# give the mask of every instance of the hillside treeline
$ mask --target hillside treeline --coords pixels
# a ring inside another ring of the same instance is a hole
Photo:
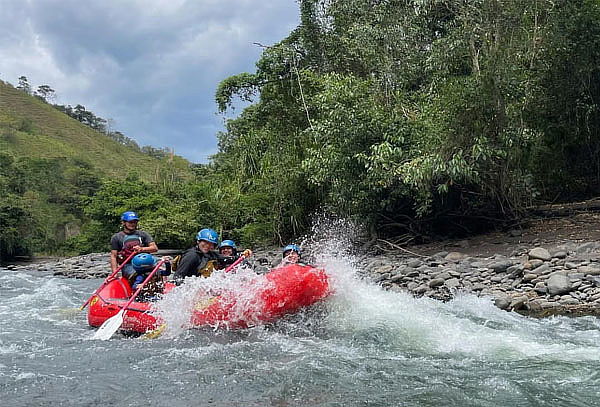
[[[265,46],[254,73],[243,73],[227,78],[217,87],[216,102],[223,113],[240,99],[251,102],[236,118],[227,121],[226,130],[219,135],[219,150],[208,165],[196,165],[194,179],[184,179],[166,171],[151,182],[132,175],[115,178],[98,177],[83,163],[60,170],[61,162],[4,159],[0,185],[9,195],[0,208],[1,251],[15,253],[18,242],[39,240],[28,248],[55,250],[45,225],[28,222],[35,194],[64,200],[73,218],[81,220],[78,231],[55,245],[60,250],[83,252],[107,249],[108,240],[118,227],[118,215],[125,210],[137,210],[142,218],[141,227],[153,234],[161,247],[186,247],[199,227],[209,226],[243,244],[281,243],[308,231],[313,213],[325,212],[360,221],[372,235],[390,236],[472,233],[518,219],[534,204],[585,198],[600,193],[600,0],[299,0],[301,23],[289,36],[273,46]],[[26,187],[17,179],[33,172],[61,178],[52,185],[43,184]]]
[[[18,78],[18,84],[14,87],[25,93],[34,96],[40,100],[50,105],[61,112],[96,131],[102,133],[121,144],[127,147],[132,148],[140,152],[156,158],[164,158],[171,154],[170,150],[166,148],[156,148],[148,145],[140,147],[136,141],[126,136],[121,132],[111,128],[112,119],[105,119],[86,109],[84,105],[78,104],[74,107],[70,105],[64,105],[52,103],[56,97],[56,91],[49,85],[39,85],[35,91],[26,76],[23,75]]]
[[[221,111],[229,109],[236,97],[253,102],[235,119],[227,122],[227,131],[219,136],[220,150],[212,163],[227,184],[227,196],[235,197],[234,207],[251,206],[253,214],[242,220],[276,237],[304,230],[314,209],[325,210],[360,220],[375,233],[390,235],[432,233],[470,233],[520,216],[534,203],[587,197],[600,191],[600,1],[587,0],[301,0],[301,25],[280,43],[265,48],[255,73],[242,73],[226,79],[219,86],[216,98]]]

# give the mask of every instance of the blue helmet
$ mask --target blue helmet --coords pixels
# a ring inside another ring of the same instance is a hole
[[[132,265],[135,271],[139,272],[143,272],[152,270],[152,269],[156,263],[156,259],[151,254],[145,253],[141,253],[133,257],[132,261]]]
[[[292,251],[294,251],[299,254],[300,256],[302,251],[301,251],[300,247],[295,244],[290,244],[286,246],[282,249],[283,257],[285,257],[287,252]]]
[[[217,233],[214,229],[206,228],[199,231],[196,237],[197,242],[198,241],[206,241],[212,243],[216,245],[218,244],[218,240],[219,238]]]
[[[135,212],[131,211],[125,211],[121,216],[121,220],[124,221],[128,221],[139,220],[139,218],[137,214]]]
[[[231,247],[232,249],[236,250],[237,248],[234,241],[232,240],[224,240],[219,244],[219,248],[227,247]]]

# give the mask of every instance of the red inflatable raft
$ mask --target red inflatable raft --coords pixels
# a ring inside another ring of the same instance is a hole
[[[249,298],[240,298],[234,293],[224,292],[217,296],[206,298],[199,301],[191,312],[190,322],[193,327],[212,326],[231,328],[241,328],[275,320],[285,314],[295,312],[302,308],[310,305],[327,296],[330,292],[327,276],[323,270],[301,265],[288,265],[256,277],[263,280],[254,291]],[[105,286],[92,300],[88,309],[88,324],[93,327],[98,327],[109,318],[117,314],[132,294],[132,289],[125,278],[117,278]],[[144,333],[159,327],[163,322],[152,313],[153,302],[133,302],[124,315],[124,321],[121,330]],[[175,286],[168,282],[164,291],[168,292]]]

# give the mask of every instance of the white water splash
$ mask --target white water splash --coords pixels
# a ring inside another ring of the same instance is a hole
[[[481,298],[471,294],[458,294],[453,300],[446,303],[427,298],[416,298],[409,294],[388,291],[359,277],[363,272],[351,240],[357,229],[349,222],[337,219],[319,218],[311,234],[303,240],[303,247],[311,252],[316,264],[326,269],[335,293],[327,301],[327,313],[325,325],[342,337],[359,337],[363,335],[371,341],[373,336],[380,335],[381,345],[393,352],[418,352],[428,354],[463,354],[470,357],[507,359],[537,357],[565,360],[600,360],[600,348],[596,347],[600,340],[600,323],[596,318],[588,317],[593,329],[586,326],[585,332],[574,334],[573,330],[578,329],[576,321],[565,316],[540,320],[501,310],[494,306],[491,298]]]
[[[301,240],[303,249],[310,254],[311,263],[326,270],[334,293],[322,303],[326,311],[310,318],[321,318],[317,325],[324,327],[328,338],[340,341],[334,347],[344,347],[344,352],[361,353],[361,348],[370,349],[375,348],[391,359],[405,354],[445,355],[449,357],[503,360],[517,360],[535,357],[545,360],[563,360],[600,361],[600,349],[596,346],[600,339],[600,323],[594,318],[571,319],[564,317],[534,319],[503,311],[495,307],[490,298],[481,298],[471,294],[458,294],[454,300],[445,303],[427,298],[416,298],[409,294],[388,291],[361,278],[364,273],[351,239],[356,233],[353,225],[346,221],[321,218],[310,235]],[[248,269],[241,269],[235,274],[227,275],[217,272],[210,278],[190,279],[167,295],[157,306],[159,315],[168,323],[167,337],[176,337],[189,328],[190,315],[194,306],[200,302],[197,292],[215,293],[229,290],[241,299],[235,311],[241,316],[255,305],[256,290],[260,290],[264,279]],[[266,332],[271,341],[278,335],[273,332]],[[250,326],[256,321],[249,320]]]
[[[258,294],[268,288],[271,284],[264,275],[259,275],[247,267],[242,266],[237,268],[235,272],[227,273],[220,271],[213,272],[210,278],[196,277],[187,278],[183,284],[175,288],[164,296],[162,300],[157,303],[154,310],[157,316],[167,324],[164,333],[167,337],[176,337],[191,327],[191,319],[193,311],[209,307],[219,294],[219,300],[222,304],[231,306],[230,313],[232,321],[241,321],[250,327],[260,323],[259,317],[262,306],[261,300]],[[218,323],[212,327],[217,328],[225,324]],[[227,299],[232,299],[229,303]]]

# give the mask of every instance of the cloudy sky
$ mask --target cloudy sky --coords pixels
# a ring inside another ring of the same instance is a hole
[[[101,117],[115,120],[114,128],[143,145],[174,148],[176,153],[194,162],[206,162],[208,156],[216,152],[216,133],[223,128],[223,117],[216,113],[214,94],[219,81],[233,74],[246,71],[253,72],[255,63],[260,55],[260,48],[252,43],[272,44],[284,38],[298,23],[299,15],[296,0],[0,0],[0,79],[16,84],[20,75],[27,76],[32,87],[47,84],[57,91],[57,102],[64,104],[81,104]]]

